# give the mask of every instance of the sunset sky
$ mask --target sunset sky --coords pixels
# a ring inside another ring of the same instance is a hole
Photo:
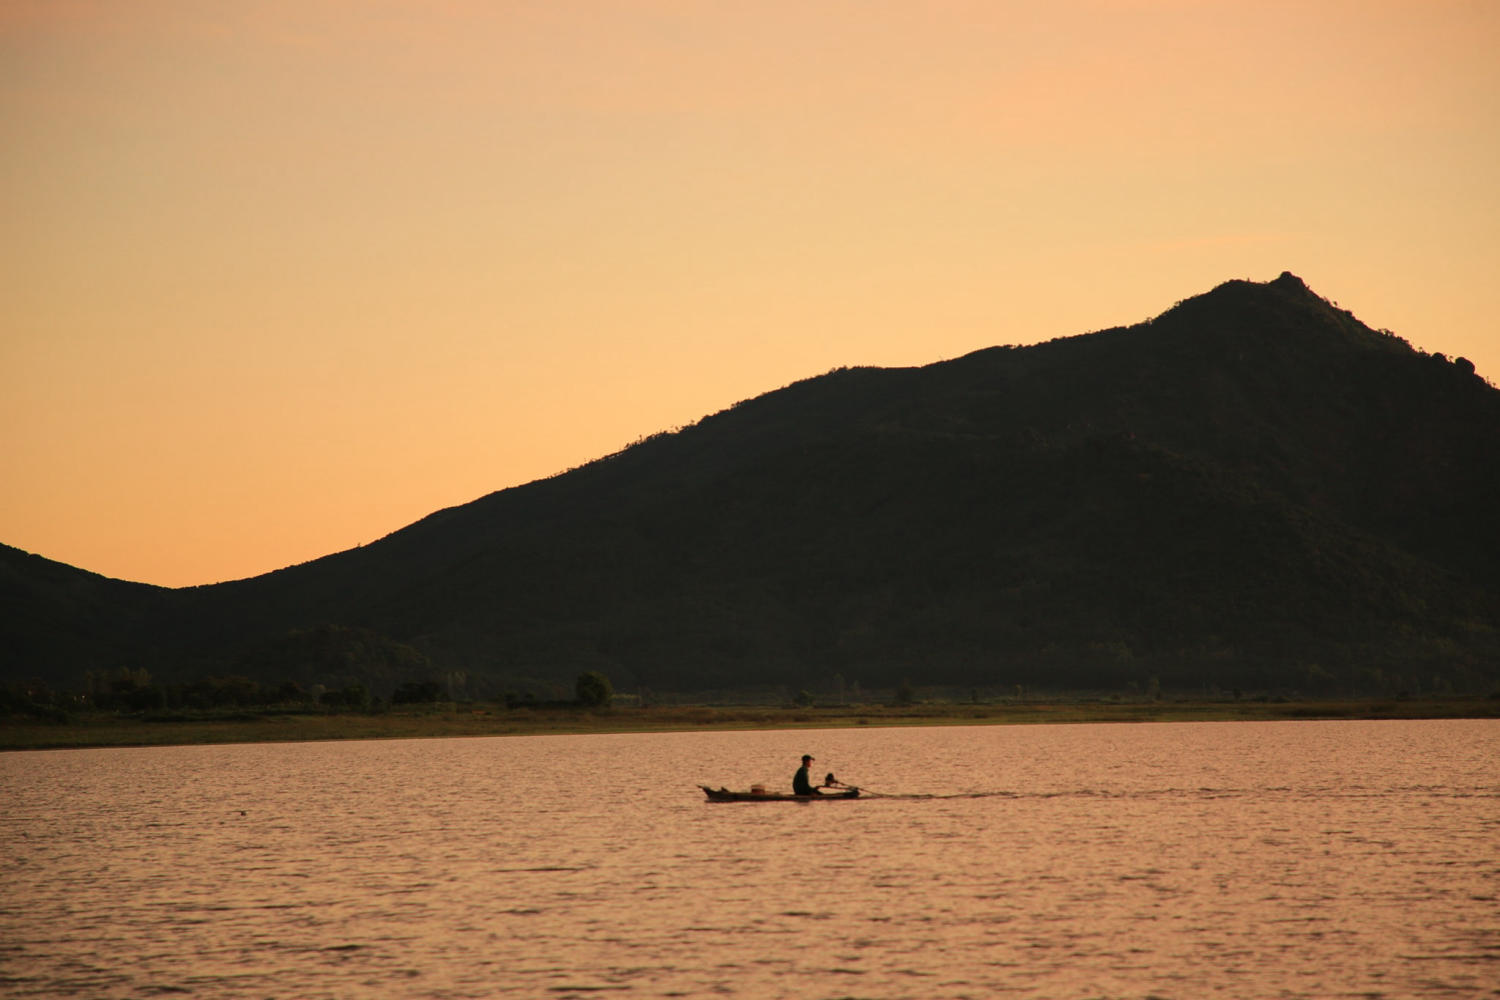
[[[919,365],[1000,343],[1024,344],[1139,321],[1230,278],[1270,279],[1288,269],[1374,327],[1389,328],[1424,350],[1466,356],[1493,382],[1500,372],[1500,4],[1489,0],[1056,0],[1032,3],[893,0],[537,0],[0,1],[0,458],[0,542],[110,576],[177,587],[250,576],[374,540],[435,510],[566,469],[763,392],[841,365]]]

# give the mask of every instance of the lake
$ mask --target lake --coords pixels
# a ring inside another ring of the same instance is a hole
[[[401,998],[576,997],[914,998],[1498,997],[1500,987],[1500,720],[953,727],[493,738],[0,753],[0,994],[9,997]],[[851,802],[710,804],[694,784],[787,787],[802,752],[818,757],[813,769],[885,794]]]

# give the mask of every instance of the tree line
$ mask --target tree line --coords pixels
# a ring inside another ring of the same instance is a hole
[[[29,716],[62,721],[72,712],[150,713],[167,711],[278,710],[366,711],[391,706],[434,704],[451,700],[444,684],[434,680],[401,682],[386,699],[373,695],[364,684],[356,682],[340,686],[306,685],[289,680],[270,685],[239,675],[206,677],[182,683],[157,683],[145,668],[122,668],[85,672],[83,689],[55,689],[39,679],[0,685],[0,715]],[[573,702],[548,703],[594,708],[609,707],[615,695],[609,677],[595,670],[578,675]],[[513,694],[503,700],[513,707],[527,703]]]

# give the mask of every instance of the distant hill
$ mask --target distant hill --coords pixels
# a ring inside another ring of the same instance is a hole
[[[1286,273],[1267,284],[1233,280],[1143,323],[1021,348],[994,348],[916,369],[841,369],[777,390],[567,473],[438,512],[373,544],[245,581],[174,591],[110,581],[9,549],[0,550],[0,637],[5,677],[73,684],[85,668],[144,667],[163,679],[243,672],[266,682],[340,672],[386,694],[393,685],[434,672],[478,695],[568,683],[582,670],[603,670],[619,689],[699,690],[782,684],[819,692],[911,682],[969,687],[1290,689],[1306,692],[1493,691],[1500,683],[1500,395],[1463,360],[1419,353],[1393,334],[1371,330]],[[299,636],[321,635],[317,664],[308,662]],[[331,652],[327,635],[364,637]]]

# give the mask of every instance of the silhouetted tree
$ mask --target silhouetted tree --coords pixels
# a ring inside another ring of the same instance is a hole
[[[369,707],[371,703],[371,697],[368,690],[364,685],[355,683],[338,690],[327,691],[320,696],[319,701],[323,705],[331,707],[346,707],[363,709]]]
[[[442,685],[435,681],[424,681],[422,682],[406,682],[399,686],[391,696],[391,703],[398,704],[435,703],[442,699]]]
[[[311,700],[311,696],[301,685],[294,681],[285,681],[276,690],[276,701],[290,703],[303,702]]]
[[[613,690],[610,680],[603,673],[596,671],[588,671],[578,676],[576,684],[577,700],[579,704],[590,707],[606,707],[612,702]]]

